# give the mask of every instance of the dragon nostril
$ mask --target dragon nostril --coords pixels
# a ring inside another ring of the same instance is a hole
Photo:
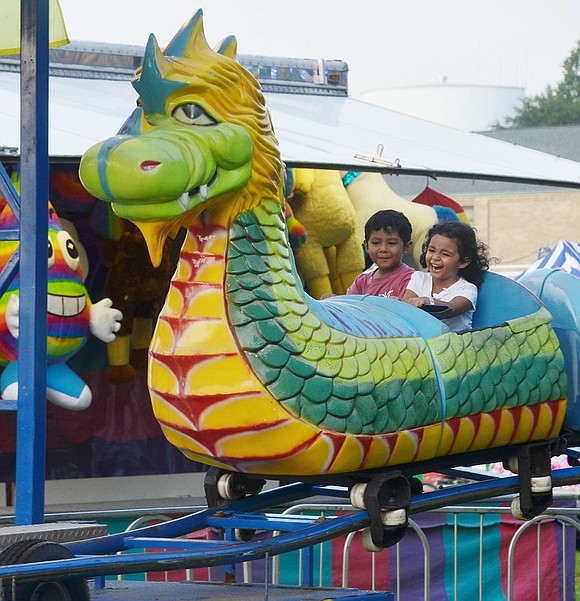
[[[157,161],[147,160],[149,161],[143,161],[140,166],[141,170],[144,171],[149,171],[154,169],[161,164]]]

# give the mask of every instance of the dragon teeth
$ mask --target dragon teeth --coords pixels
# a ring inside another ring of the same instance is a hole
[[[200,186],[193,189],[188,193],[184,193],[179,197],[178,201],[185,211],[189,209],[189,199],[197,194],[202,201],[206,201],[209,196],[209,187],[212,182],[210,182],[206,184],[200,184]],[[211,179],[215,182],[215,177]]]
[[[183,193],[179,198],[178,200],[180,205],[182,206],[184,210],[188,210],[189,208],[189,196],[187,193]]]

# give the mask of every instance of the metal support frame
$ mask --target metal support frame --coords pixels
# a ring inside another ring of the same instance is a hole
[[[16,506],[15,521],[18,526],[44,522],[44,495],[46,440],[46,335],[47,280],[48,192],[48,56],[49,32],[49,0],[21,0],[21,203],[20,226],[20,278],[19,379],[17,421],[16,467]]]

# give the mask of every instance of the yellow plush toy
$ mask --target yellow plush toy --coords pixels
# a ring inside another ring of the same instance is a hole
[[[289,200],[295,216],[303,225],[308,233],[307,242],[300,248],[295,250],[295,258],[298,271],[309,294],[315,298],[328,294],[344,294],[356,276],[360,274],[364,268],[364,255],[362,247],[362,234],[353,205],[345,189],[339,171],[331,170],[295,169],[293,194]]]
[[[367,220],[375,213],[380,210],[391,209],[403,212],[412,224],[412,235],[413,247],[412,252],[407,255],[409,264],[416,269],[421,269],[419,260],[423,243],[430,227],[438,221],[437,213],[433,207],[414,203],[399,196],[390,188],[381,173],[357,172],[340,172],[341,178],[356,214],[360,231],[364,233],[364,226]]]

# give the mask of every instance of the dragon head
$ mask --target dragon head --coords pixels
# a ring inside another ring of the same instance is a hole
[[[162,52],[152,34],[149,38],[142,66],[136,72],[133,85],[139,96],[138,107],[115,136],[93,146],[81,157],[80,180],[91,194],[112,204],[114,212],[120,217],[133,221],[143,231],[154,264],[158,264],[166,236],[190,221],[212,200],[238,194],[254,179],[261,177],[271,182],[279,177],[280,167],[278,154],[267,149],[277,147],[261,90],[256,79],[236,61],[236,38],[228,37],[212,51],[204,37],[202,11],[198,10]]]

